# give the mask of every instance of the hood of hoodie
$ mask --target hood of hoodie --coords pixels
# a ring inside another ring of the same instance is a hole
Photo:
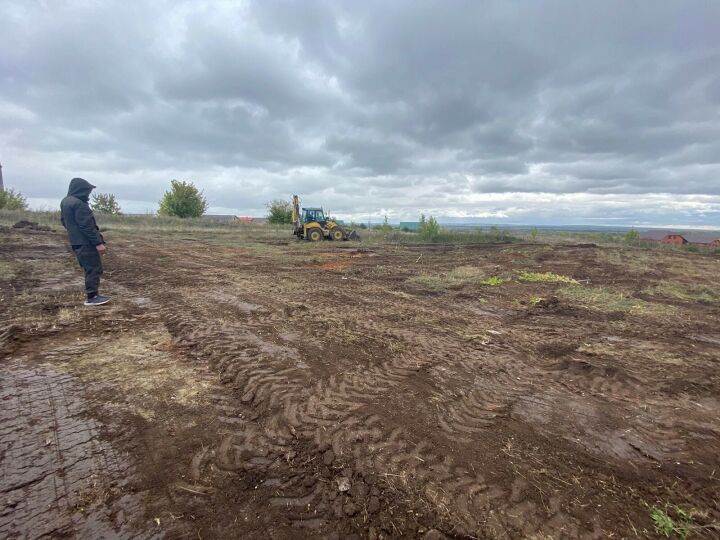
[[[68,196],[73,196],[85,202],[88,202],[90,194],[96,186],[93,185],[84,179],[80,178],[73,178],[70,183],[68,191]]]

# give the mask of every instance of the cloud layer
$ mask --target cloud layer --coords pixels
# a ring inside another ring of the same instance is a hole
[[[554,1],[521,5],[507,2],[349,2],[277,1],[200,3],[192,1],[100,2],[68,1],[50,2],[0,1],[5,46],[0,49],[0,154],[7,183],[24,191],[37,205],[61,198],[70,176],[83,175],[120,198],[128,211],[151,209],[172,178],[192,179],[203,188],[214,210],[260,214],[266,201],[299,192],[308,203],[323,204],[339,215],[409,217],[425,212],[445,216],[478,216],[494,222],[634,222],[720,225],[720,31],[720,3]]]

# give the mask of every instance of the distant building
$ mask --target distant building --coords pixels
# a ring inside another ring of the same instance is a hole
[[[420,223],[418,222],[400,222],[399,227],[401,230],[406,229],[404,230],[416,231],[419,229]]]
[[[238,216],[236,216],[235,221],[241,223],[265,224],[267,224],[267,218],[263,217]]]
[[[654,241],[669,245],[694,245],[710,247],[720,247],[720,238],[713,238],[713,236],[694,233],[679,233],[654,230],[655,231],[647,231],[640,233],[640,240]]]

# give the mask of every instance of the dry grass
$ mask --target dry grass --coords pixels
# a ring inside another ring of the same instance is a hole
[[[11,261],[6,261],[0,260],[0,281],[10,281],[17,276],[19,271],[20,265]]]
[[[561,289],[558,293],[559,296],[573,303],[599,311],[606,312],[623,312],[635,315],[669,315],[675,312],[672,307],[648,302],[634,298],[620,291],[604,287],[587,287],[576,285]]]
[[[481,284],[486,279],[483,273],[479,268],[471,266],[460,266],[449,272],[435,273],[424,273],[408,278],[406,282],[411,285],[422,289],[436,291],[441,291],[453,288],[459,288],[469,284]]]
[[[720,287],[708,285],[690,284],[666,281],[662,281],[657,284],[644,290],[644,292],[652,295],[656,295],[687,302],[699,302],[711,304],[720,302]]]
[[[129,332],[107,342],[98,343],[65,363],[65,368],[89,382],[100,383],[111,381],[127,396],[138,396],[127,403],[131,410],[150,421],[155,420],[155,402],[172,403],[192,407],[203,406],[207,401],[208,383],[196,377],[191,368],[184,366],[173,360],[170,350],[171,337],[163,329],[137,334]],[[113,355],[108,354],[107,350],[113,350]]]
[[[578,283],[573,278],[549,272],[538,273],[536,272],[527,272],[523,271],[518,274],[518,278],[522,281],[529,282],[545,282],[568,283]]]

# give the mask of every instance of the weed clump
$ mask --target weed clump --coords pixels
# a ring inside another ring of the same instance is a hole
[[[695,516],[699,513],[693,509],[685,509],[675,505],[666,504],[664,508],[652,507],[650,514],[656,534],[669,538],[674,535],[684,540],[689,536],[692,531],[701,528],[694,521]]]

